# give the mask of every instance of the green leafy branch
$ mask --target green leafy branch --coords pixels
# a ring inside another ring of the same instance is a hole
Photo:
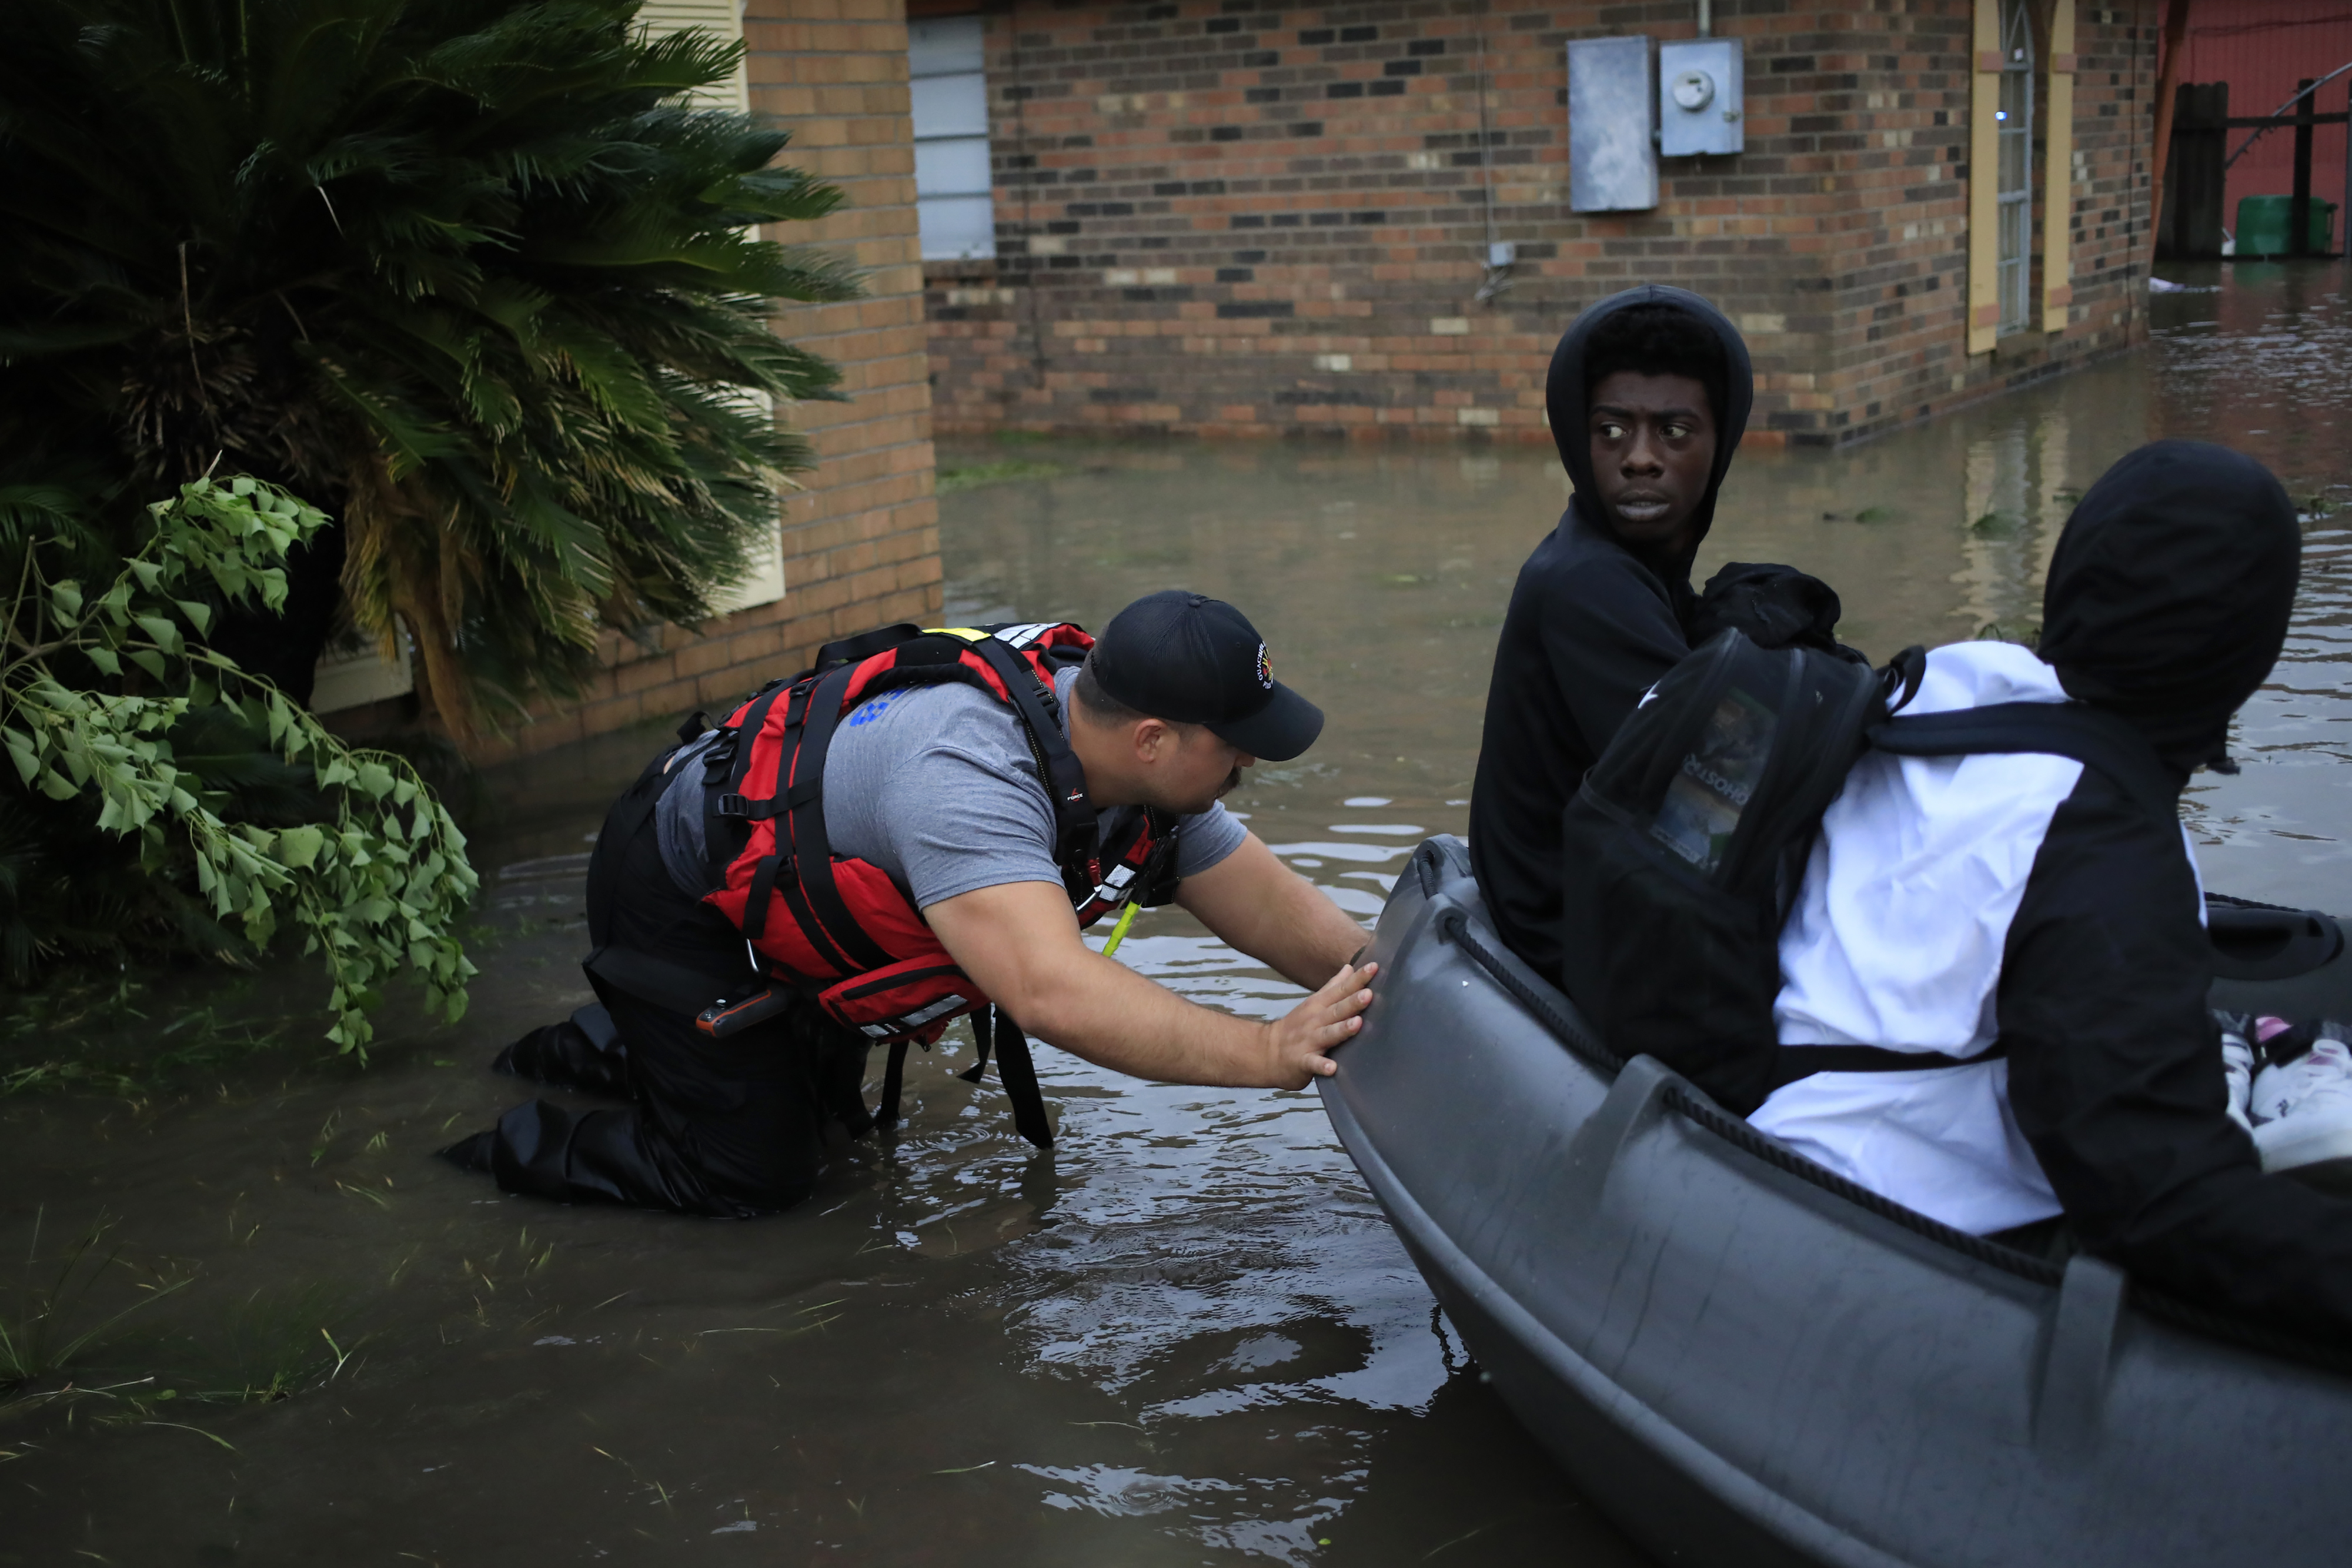
[[[57,800],[95,800],[100,829],[140,839],[142,862],[160,869],[175,837],[192,856],[198,891],[223,922],[235,917],[256,949],[268,945],[283,915],[304,932],[303,952],[321,954],[332,977],[331,1041],[363,1056],[381,981],[405,967],[426,983],[428,1006],[455,1022],[466,1007],[465,981],[476,972],[455,933],[478,884],[456,823],[405,759],[347,746],[276,688],[202,643],[214,612],[206,591],[232,602],[254,597],[277,611],[288,593],[282,564],[291,548],[328,525],[326,516],[272,486],[241,476],[223,482],[200,477],[152,508],[153,533],[102,592],[43,570],[43,544],[27,547],[6,612],[5,650],[0,650],[0,740],[26,785]],[[278,827],[224,820],[226,796],[173,754],[173,731],[188,714],[219,705],[232,709],[289,764],[306,761],[325,805],[324,820]],[[79,684],[82,664],[104,685]]]

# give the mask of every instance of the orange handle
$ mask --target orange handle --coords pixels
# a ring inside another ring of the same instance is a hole
[[[775,986],[739,1001],[720,1003],[704,1010],[696,1019],[697,1029],[714,1039],[724,1039],[748,1027],[781,1013],[791,1001],[791,992],[784,988]]]

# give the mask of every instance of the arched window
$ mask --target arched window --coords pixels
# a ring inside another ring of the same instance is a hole
[[[2026,0],[2001,0],[2001,69],[1999,95],[1997,177],[1999,331],[2008,334],[2028,327],[2032,256],[2032,162],[2034,48]]]

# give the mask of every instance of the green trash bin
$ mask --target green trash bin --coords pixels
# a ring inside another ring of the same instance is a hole
[[[2234,251],[2237,259],[2285,256],[2291,251],[2293,197],[2284,195],[2254,195],[2242,198],[2238,205]],[[2308,202],[2308,252],[2314,255],[2331,254],[2336,204],[2314,198]]]

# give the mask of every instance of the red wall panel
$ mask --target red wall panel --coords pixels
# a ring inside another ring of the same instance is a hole
[[[2270,114],[2294,93],[2299,79],[2322,78],[2352,59],[2352,5],[2341,0],[2170,0],[2191,5],[2180,82],[2230,82],[2232,116]],[[2234,231],[2239,199],[2251,194],[2292,193],[2294,132],[2281,129],[2263,135],[2229,170],[2224,223]],[[2346,126],[2325,126],[2315,132],[2312,192],[2315,199],[2342,203],[2345,187]],[[2322,113],[2345,111],[2352,71],[2318,89],[2316,110]],[[2233,130],[2228,136],[2232,153],[2255,132]],[[2340,244],[2346,216],[2338,213],[2336,234]]]

